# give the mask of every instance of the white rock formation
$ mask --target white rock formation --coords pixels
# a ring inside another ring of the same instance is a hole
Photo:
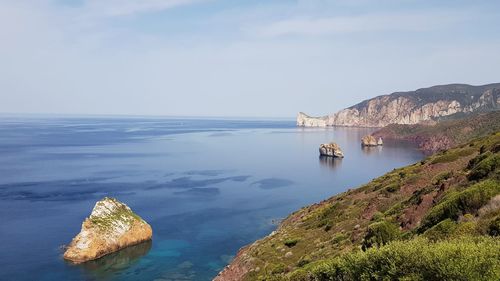
[[[64,254],[64,258],[73,262],[78,263],[96,259],[105,255],[119,250],[128,246],[134,245],[152,239],[152,230],[150,225],[137,215],[126,205],[113,198],[107,197],[96,203],[90,216],[82,223],[82,227],[80,232],[72,241]]]
[[[328,117],[311,117],[306,114],[302,112],[299,112],[297,116],[297,126],[310,127],[324,127],[327,125],[326,122]]]
[[[340,146],[335,143],[331,142],[333,143],[325,144],[321,144],[319,149],[320,155],[325,156],[329,156],[333,157],[342,158],[344,157],[343,153],[340,147]]]

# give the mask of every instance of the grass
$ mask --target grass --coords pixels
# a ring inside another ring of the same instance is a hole
[[[121,221],[127,224],[129,224],[134,221],[143,221],[141,217],[140,217],[123,204],[114,198],[107,197],[102,200],[108,200],[112,201],[119,206],[114,212],[107,216],[98,217],[94,216],[89,217],[90,222],[96,226],[103,231],[105,231],[115,225],[117,221]],[[102,204],[100,201],[96,204]]]

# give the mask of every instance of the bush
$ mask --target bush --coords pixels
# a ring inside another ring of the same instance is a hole
[[[442,221],[436,225],[429,229],[424,233],[424,237],[425,237],[432,241],[442,240],[451,236],[456,229],[457,227],[457,223],[450,219],[445,219],[447,220]]]
[[[489,237],[474,238],[469,236],[457,239],[449,240],[433,243],[426,239],[419,238],[408,241],[396,241],[380,248],[373,248],[363,252],[356,252],[339,257],[310,264],[299,271],[290,274],[288,280],[312,280],[316,281],[337,280],[347,281],[362,280],[456,280],[478,281],[500,280],[500,240]]]
[[[302,267],[311,262],[311,258],[307,255],[303,257],[298,261],[297,266],[298,267]]]
[[[433,159],[430,164],[445,163],[452,162],[457,160],[461,157],[464,157],[474,153],[475,150],[472,148],[468,148],[466,149],[457,149],[443,152],[443,153],[433,158]]]
[[[384,219],[384,214],[378,211],[374,213],[371,220],[376,222],[380,221]]]
[[[284,241],[284,245],[290,248],[295,246],[299,241],[299,239],[295,238],[289,238],[291,239],[287,239]]]
[[[340,233],[336,234],[331,240],[331,243],[336,244],[337,244],[349,238],[348,237],[348,236],[344,234]]]
[[[398,191],[400,189],[400,185],[398,183],[394,183],[389,185],[384,189],[388,192],[392,193]]]
[[[493,220],[492,220],[488,228],[488,234],[492,236],[500,236],[500,216]]]
[[[364,238],[362,245],[362,249],[365,250],[374,246],[379,247],[388,243],[389,242],[399,238],[401,233],[398,227],[395,225],[386,221],[382,221],[380,222],[376,222],[369,225],[367,233]]]
[[[446,171],[448,172],[443,172],[435,176],[433,180],[433,184],[438,185],[442,183],[444,181],[448,179],[452,176],[453,173],[450,171]]]
[[[284,264],[280,263],[275,265],[271,265],[268,267],[268,271],[272,274],[280,274],[285,272],[286,270],[286,266]]]
[[[500,193],[500,182],[492,180],[488,180],[473,185],[461,192],[455,192],[447,196],[438,204],[433,207],[424,218],[420,230],[422,232],[437,224],[439,222],[448,218],[455,220],[457,220],[460,215],[467,213],[474,213],[481,207],[487,203],[491,198]]]
[[[486,158],[492,155],[494,155],[490,152],[485,152],[487,153],[482,153],[477,156],[469,161],[468,164],[467,168],[470,169],[471,169],[480,162]]]
[[[468,177],[469,180],[478,180],[482,179],[486,177],[492,172],[496,170],[496,169],[500,167],[500,155],[490,155],[479,162],[473,167]]]

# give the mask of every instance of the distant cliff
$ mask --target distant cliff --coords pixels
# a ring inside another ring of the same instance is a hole
[[[468,113],[500,109],[500,83],[478,86],[474,86],[463,84],[454,84],[437,86],[419,89],[415,91],[403,92],[396,92],[389,95],[383,95],[367,100],[328,116],[320,117],[312,117],[302,112],[297,115],[297,125],[308,127],[340,126],[383,127],[390,124],[417,124],[422,122],[436,119],[458,113]]]

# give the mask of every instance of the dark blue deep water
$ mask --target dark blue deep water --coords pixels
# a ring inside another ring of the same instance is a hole
[[[357,186],[393,169],[419,160],[424,156],[412,146],[402,143],[387,143],[383,148],[361,149],[359,139],[372,130],[347,128],[311,129],[296,128],[293,121],[255,121],[142,118],[52,118],[0,117],[0,280],[211,280],[230,260],[240,247],[268,234],[275,228],[274,221],[301,207]],[[153,242],[131,247],[101,259],[81,265],[72,265],[63,261],[61,246],[69,242],[79,232],[83,219],[89,215],[95,202],[105,196],[113,196],[124,202],[152,225],[154,233]],[[340,144],[346,156],[343,160],[318,158],[318,144],[333,141]]]

